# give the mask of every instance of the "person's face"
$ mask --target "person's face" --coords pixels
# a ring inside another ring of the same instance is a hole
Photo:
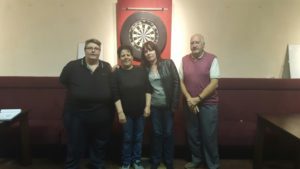
[[[133,58],[132,54],[130,53],[131,52],[125,49],[123,49],[120,53],[120,59],[119,57],[121,65],[121,66],[125,68],[130,68],[132,66]]]
[[[204,45],[203,38],[202,38],[199,36],[193,36],[192,38],[191,36],[190,45],[190,49],[193,55],[194,54],[201,54],[204,48]]]
[[[155,50],[151,50],[145,49],[144,53],[145,57],[145,58],[148,62],[153,63],[157,61],[156,51]]]
[[[86,45],[85,50],[85,55],[87,59],[91,61],[95,61],[99,59],[100,54],[101,50],[101,47],[94,43],[90,43]]]

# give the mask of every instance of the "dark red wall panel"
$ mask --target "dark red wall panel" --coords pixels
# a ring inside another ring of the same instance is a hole
[[[218,91],[220,97],[219,110],[219,144],[222,146],[252,146],[254,143],[256,128],[256,113],[283,114],[300,113],[300,80],[282,79],[248,79],[226,78],[220,79]],[[29,117],[30,133],[33,144],[53,144],[64,143],[65,138],[63,130],[62,119],[62,115],[65,93],[65,89],[59,82],[57,77],[0,77],[0,108],[20,108],[29,110]],[[176,112],[174,121],[175,141],[176,145],[186,145],[185,130],[185,123],[181,105],[180,109]],[[144,144],[150,143],[150,134],[151,126],[148,119]],[[114,128],[115,134],[121,134],[118,128]]]

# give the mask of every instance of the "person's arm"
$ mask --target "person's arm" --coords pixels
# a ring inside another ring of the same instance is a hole
[[[115,103],[116,110],[118,115],[119,122],[123,124],[124,123],[126,123],[126,117],[124,113],[120,97],[119,93],[120,91],[119,92],[118,76],[118,71],[116,71],[112,73],[112,82],[111,86],[112,86],[113,99]]]
[[[121,100],[120,99],[116,101],[115,104],[115,105],[117,112],[119,120],[119,122],[123,124],[126,123],[126,117],[123,110]]]
[[[113,72],[120,68],[121,67],[117,64],[112,67],[112,72]]]
[[[150,114],[150,110],[151,112],[150,108],[151,102],[151,94],[150,93],[146,93],[145,95],[146,99],[146,103],[144,111],[144,117],[148,117]]]
[[[195,112],[196,112],[196,110],[195,105],[197,104],[192,104],[191,99],[192,98],[188,91],[187,91],[186,87],[184,83],[183,67],[183,63],[181,62],[178,73],[179,73],[180,82],[180,86],[182,93],[186,99],[187,104],[190,110],[190,111]]]
[[[204,99],[210,95],[217,89],[218,85],[218,79],[211,79],[211,81],[210,82],[198,96],[199,97],[196,97],[199,101],[200,102],[204,100]]]
[[[180,92],[180,80],[178,72],[176,67],[173,61],[170,58],[170,68],[171,74],[173,81],[172,80],[173,90],[173,94],[171,100],[172,98],[171,105],[171,110],[174,112],[176,112],[177,109],[179,104]]]
[[[187,90],[185,85],[182,79],[180,81],[181,90],[185,98],[186,98],[187,104],[190,110],[191,111],[195,113],[197,112],[196,106],[197,104],[197,102],[193,101],[193,99]]]
[[[198,103],[204,100],[204,99],[210,95],[217,89],[218,85],[218,79],[220,75],[219,66],[217,58],[215,57],[212,63],[210,70],[210,83],[206,86],[202,92],[198,94],[197,98],[193,99],[198,102]]]
[[[185,85],[183,81],[184,80],[180,80],[180,82],[181,90],[186,99],[187,100],[191,98],[191,96],[187,90]]]
[[[65,65],[60,75],[59,80],[61,83],[62,84],[66,87],[67,87],[70,80],[69,81],[71,71],[70,68],[71,70],[70,62],[66,65]]]
[[[189,99],[187,99],[188,105],[192,107],[193,106],[195,106],[201,102],[207,97],[213,93],[216,89],[218,86],[218,79],[211,79],[210,83],[205,87],[203,91],[196,96],[194,97],[189,97]]]
[[[183,63],[181,62],[178,72],[180,80],[180,84],[181,90],[184,96],[187,100],[190,98],[191,98],[191,96],[187,90],[183,80],[184,80],[183,71]]]
[[[148,73],[146,69],[144,68],[146,67],[141,67],[143,71],[143,75],[145,82],[145,94],[146,92],[145,96],[146,100],[144,111],[144,117],[148,117],[150,114],[151,110],[150,106],[151,108],[151,99],[152,95],[151,94],[153,90],[152,86],[151,85],[148,77]]]

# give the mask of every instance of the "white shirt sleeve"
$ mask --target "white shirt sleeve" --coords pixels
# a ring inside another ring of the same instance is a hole
[[[178,70],[178,72],[180,80],[183,80],[183,66],[182,59]]]
[[[215,79],[220,77],[220,73],[219,66],[217,58],[214,58],[214,59],[211,66],[210,71],[210,77],[211,79]]]

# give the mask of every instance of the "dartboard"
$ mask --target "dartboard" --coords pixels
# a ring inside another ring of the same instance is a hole
[[[151,13],[143,12],[138,12],[129,16],[126,20],[122,26],[121,35],[120,34],[121,45],[129,45],[133,47],[133,55],[135,59],[136,60],[140,60],[141,56],[141,49],[144,43],[148,41],[152,41],[155,42],[160,50],[161,52],[164,48],[166,43],[166,30],[165,26],[159,17]]]
[[[158,40],[159,34],[158,29],[154,23],[148,20],[143,19],[145,20],[140,20],[136,22],[130,27],[129,32],[129,40],[132,46],[138,50],[140,50],[141,49],[143,44],[148,41],[152,41],[156,43],[158,42]]]

